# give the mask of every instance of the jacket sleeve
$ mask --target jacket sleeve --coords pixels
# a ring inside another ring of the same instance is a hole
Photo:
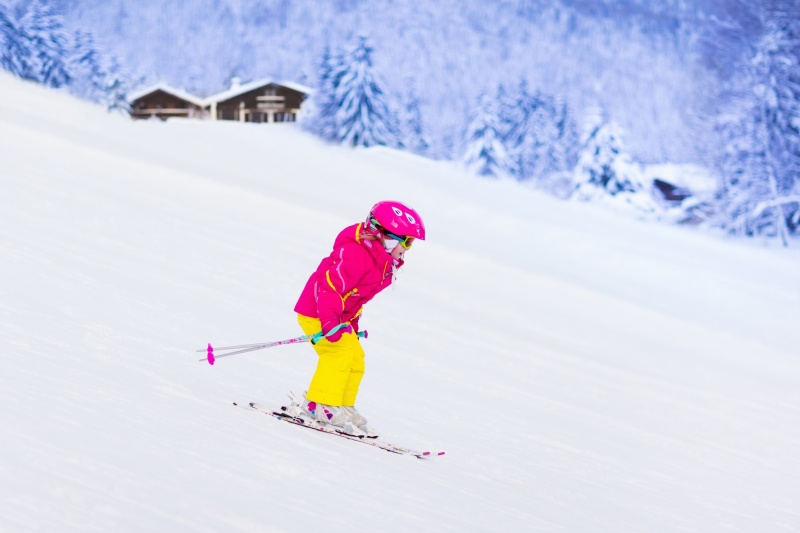
[[[322,324],[333,321],[337,324],[343,321],[344,301],[354,290],[368,268],[369,264],[364,256],[364,252],[356,245],[345,245],[336,249],[332,255],[333,262],[329,268],[321,273],[317,285],[317,306],[318,316]]]

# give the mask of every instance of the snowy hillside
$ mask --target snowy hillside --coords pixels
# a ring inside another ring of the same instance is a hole
[[[564,203],[511,182],[471,179],[454,166],[384,149],[353,150],[325,145],[292,126],[192,121],[136,122],[0,72],[0,251],[0,318],[2,429],[0,444],[0,531],[797,531],[800,527],[800,423],[800,257],[796,250],[769,250],[721,241],[683,229],[643,223],[592,206]],[[209,342],[221,345],[286,339],[301,334],[292,310],[300,289],[341,228],[362,219],[376,199],[406,200],[424,216],[430,237],[410,250],[396,286],[369,304],[361,323],[370,333],[359,408],[388,439],[408,446],[442,448],[448,455],[429,461],[398,456],[299,428],[230,406],[235,400],[280,405],[289,389],[301,392],[309,381],[316,359],[309,345],[286,346],[220,360],[214,367],[198,362],[197,350]]]

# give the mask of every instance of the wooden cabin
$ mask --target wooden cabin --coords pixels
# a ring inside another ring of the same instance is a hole
[[[653,180],[653,186],[655,190],[657,190],[664,202],[671,204],[679,204],[684,200],[692,196],[692,192],[688,189],[684,187],[680,187],[661,179],[657,178]]]
[[[296,122],[302,103],[312,91],[307,87],[289,82],[275,82],[270,79],[255,80],[246,84],[240,84],[238,79],[234,78],[230,89],[204,99],[211,120],[231,120],[245,122],[265,123],[272,122]]]
[[[206,105],[203,99],[196,97],[178,89],[173,88],[165,84],[161,83],[136,92],[129,96],[132,119],[148,119],[154,117],[164,120],[171,117],[194,118],[202,118],[207,116]]]

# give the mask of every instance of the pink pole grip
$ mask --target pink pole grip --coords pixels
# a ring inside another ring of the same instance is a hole
[[[207,349],[207,359],[210,365],[214,365],[215,361],[215,359],[212,346],[209,342]]]

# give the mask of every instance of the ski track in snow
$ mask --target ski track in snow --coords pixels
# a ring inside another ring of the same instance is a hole
[[[137,123],[0,73],[0,188],[6,201],[0,213],[0,299],[3,423],[0,466],[0,531],[790,531],[799,530],[800,473],[799,254],[630,219],[592,206],[560,202],[514,183],[477,180],[453,166],[383,149],[352,150],[325,145],[290,126],[178,121]],[[392,443],[447,451],[437,462],[400,457],[231,408],[232,400],[279,406],[289,389],[303,390],[316,359],[308,345],[283,346],[202,365],[194,350],[206,346],[277,340],[300,335],[292,308],[303,284],[342,227],[361,219],[376,199],[406,200],[424,215],[430,238],[413,247],[396,286],[377,297],[365,310],[367,369],[358,406]]]

